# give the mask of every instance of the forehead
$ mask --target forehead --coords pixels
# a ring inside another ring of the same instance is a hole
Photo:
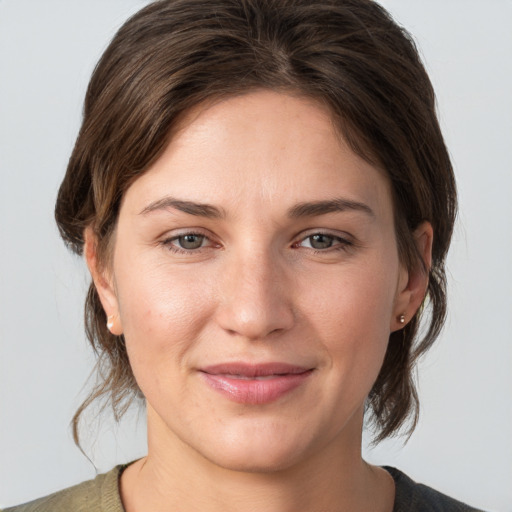
[[[181,119],[162,155],[130,188],[126,195],[129,202],[141,206],[164,192],[189,200],[235,207],[252,204],[261,208],[284,207],[306,200],[322,200],[344,195],[349,199],[372,203],[375,208],[388,207],[391,199],[388,180],[384,172],[355,154],[343,139],[336,128],[329,110],[313,99],[270,91],[257,91],[196,106]]]

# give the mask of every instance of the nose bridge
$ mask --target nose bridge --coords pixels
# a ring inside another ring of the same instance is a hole
[[[256,339],[263,338],[271,333],[288,329],[293,324],[293,310],[288,296],[286,284],[286,276],[279,255],[272,252],[271,248],[258,246],[250,243],[233,251],[226,263],[227,267],[223,281],[222,302],[219,312],[219,321],[224,329],[249,339]]]

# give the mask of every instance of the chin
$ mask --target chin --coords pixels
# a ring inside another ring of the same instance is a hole
[[[292,453],[279,450],[271,452],[268,447],[264,450],[238,450],[234,453],[211,454],[210,462],[224,469],[232,471],[248,473],[259,473],[263,474],[274,473],[287,470],[296,465],[300,461],[300,456],[297,452]]]
[[[280,429],[276,427],[256,432],[248,432],[243,429],[236,431],[230,428],[228,432],[223,432],[203,450],[198,450],[206,459],[218,466],[228,470],[252,473],[270,473],[287,470],[296,465],[312,451],[311,440],[297,432],[290,432],[289,424]]]

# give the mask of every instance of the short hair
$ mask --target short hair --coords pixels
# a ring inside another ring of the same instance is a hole
[[[307,96],[328,107],[341,133],[355,153],[386,171],[391,185],[399,260],[409,269],[421,267],[430,274],[425,303],[402,330],[391,333],[383,365],[367,399],[366,412],[378,441],[402,431],[411,433],[417,422],[419,403],[414,381],[414,366],[419,356],[426,352],[438,336],[446,317],[446,289],[445,262],[456,214],[456,190],[452,166],[437,119],[434,91],[411,36],[378,4],[370,0],[162,0],[147,5],[120,28],[96,66],[86,94],[82,123],[56,203],[55,216],[62,238],[75,253],[83,253],[85,227],[91,226],[97,238],[100,264],[107,265],[110,244],[124,192],[163,152],[179,119],[193,107],[206,101],[264,89]],[[98,398],[109,398],[117,420],[122,416],[135,396],[142,396],[130,367],[123,336],[113,336],[106,327],[106,318],[95,287],[91,284],[85,304],[85,321],[87,336],[98,356],[99,381],[73,418],[74,436],[78,443],[78,419],[85,408]],[[431,267],[427,270],[414,244],[413,231],[423,221],[431,222],[434,232]]]

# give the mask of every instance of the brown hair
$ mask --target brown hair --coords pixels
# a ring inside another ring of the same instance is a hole
[[[396,24],[382,7],[369,0],[164,0],[152,3],[130,18],[118,31],[96,67],[87,91],[82,125],[56,202],[56,218],[62,238],[78,255],[83,252],[85,228],[91,225],[97,237],[100,260],[105,265],[123,194],[162,152],[178,119],[188,109],[208,99],[244,93],[259,87],[311,96],[329,107],[341,132],[356,153],[385,169],[392,185],[398,248],[401,260],[410,268],[423,264],[414,246],[413,231],[423,221],[429,221],[434,228],[433,259],[429,273],[428,308],[422,308],[402,330],[391,334],[383,366],[366,402],[379,440],[398,432],[411,417],[410,433],[418,420],[418,400],[413,377],[414,362],[433,344],[444,323],[446,310],[446,289],[444,265],[456,213],[456,192],[452,168],[436,116],[434,91],[410,35]],[[79,414],[98,397],[110,397],[116,419],[122,415],[134,396],[140,394],[129,364],[123,337],[113,336],[106,327],[106,318],[95,288],[91,283],[85,306],[86,332],[98,358],[100,380],[72,419],[76,441]],[[417,338],[420,316],[428,311],[421,337]]]

